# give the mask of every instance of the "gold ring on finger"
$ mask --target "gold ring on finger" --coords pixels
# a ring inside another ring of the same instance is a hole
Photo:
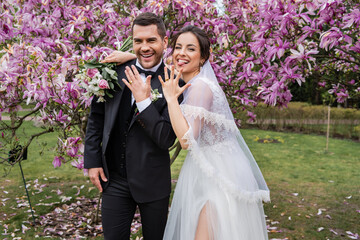
[[[129,83],[130,84],[132,84],[134,82],[130,80]]]
[[[166,80],[165,78],[165,82],[170,80],[169,79],[168,77]]]

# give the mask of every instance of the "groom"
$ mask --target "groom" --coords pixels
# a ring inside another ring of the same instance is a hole
[[[117,67],[118,79],[122,88],[115,92],[113,98],[106,98],[106,102],[97,102],[96,98],[92,101],[85,140],[85,152],[84,156],[85,166],[89,171],[89,177],[93,184],[102,192],[102,222],[105,240],[118,239],[128,240],[130,236],[130,228],[137,205],[140,210],[143,235],[145,240],[162,240],[167,218],[169,199],[171,188],[170,161],[168,149],[174,142],[176,137],[171,126],[165,98],[161,96],[162,92],[161,85],[158,79],[159,74],[164,80],[164,64],[162,60],[163,52],[168,42],[165,26],[161,18],[152,13],[142,13],[135,19],[132,26],[133,46],[137,59],[125,63]],[[126,77],[125,71],[133,71],[136,76],[138,71],[141,79],[129,89],[121,79],[126,79],[130,85],[132,80]],[[151,75],[151,89],[160,91],[157,99],[150,100],[150,88],[147,84],[146,76]],[[132,65],[136,66],[138,70],[132,69]],[[145,70],[154,72],[141,73]]]

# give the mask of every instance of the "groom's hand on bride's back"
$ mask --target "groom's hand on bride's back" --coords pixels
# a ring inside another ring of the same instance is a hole
[[[88,170],[88,174],[91,181],[98,189],[101,193],[103,190],[100,181],[100,176],[102,180],[102,181],[107,182],[107,179],[104,173],[103,168],[91,168]]]
[[[106,57],[105,58],[105,59],[100,62],[103,63],[116,63],[119,65],[134,59],[136,58],[136,55],[128,52],[117,51],[113,51],[111,54]]]

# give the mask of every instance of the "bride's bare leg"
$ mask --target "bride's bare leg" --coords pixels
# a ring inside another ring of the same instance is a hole
[[[205,204],[201,211],[199,216],[198,223],[195,236],[195,240],[211,240],[209,232],[210,229],[208,221],[207,210],[207,205],[209,204]]]

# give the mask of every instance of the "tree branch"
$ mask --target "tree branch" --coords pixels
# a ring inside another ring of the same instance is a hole
[[[318,58],[324,58],[331,59],[335,59],[339,61],[350,62],[348,63],[353,63],[360,66],[360,62],[352,61],[353,60],[344,59],[337,57],[333,56],[321,55],[316,55],[313,57]]]
[[[54,131],[52,127],[44,131],[38,133],[31,136],[30,137],[28,141],[23,147],[18,157],[15,162],[10,165],[14,165],[19,162],[20,162],[23,155],[25,151],[29,146],[33,140],[33,139],[38,137],[44,134],[49,133]]]
[[[346,50],[342,49],[338,47],[334,47],[334,48],[347,54],[351,56],[360,61],[360,58],[355,54]]]

